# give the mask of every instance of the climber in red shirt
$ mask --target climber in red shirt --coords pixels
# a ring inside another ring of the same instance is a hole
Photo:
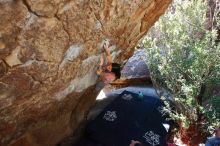
[[[108,47],[105,42],[104,47],[105,54],[102,54],[100,57],[99,69],[97,71],[98,76],[99,74],[99,78],[100,80],[103,84],[104,85],[108,84],[117,79],[120,78],[120,65],[116,63],[112,63],[112,59],[109,48]],[[106,56],[104,59],[104,55]]]

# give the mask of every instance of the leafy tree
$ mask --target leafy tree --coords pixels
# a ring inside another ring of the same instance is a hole
[[[148,52],[148,63],[151,73],[152,80],[153,80],[155,86],[164,88],[172,94],[174,103],[176,107],[174,111],[167,103],[166,111],[170,114],[171,118],[177,121],[183,128],[187,129],[193,124],[199,124],[202,130],[211,132],[214,126],[218,123],[219,117],[216,117],[216,111],[212,104],[207,104],[212,97],[211,95],[205,95],[206,87],[211,83],[220,83],[220,48],[217,31],[220,27],[218,2],[217,1],[214,10],[212,11],[212,15],[209,15],[209,6],[207,2],[203,0],[175,0],[164,16],[163,15],[142,41]],[[215,98],[220,102],[220,97]]]

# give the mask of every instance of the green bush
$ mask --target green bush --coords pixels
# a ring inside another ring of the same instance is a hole
[[[193,122],[198,122],[202,114],[202,121],[206,131],[208,127],[210,131],[216,123],[217,124],[219,119],[216,116],[216,110],[213,105],[206,106],[201,102],[204,96],[206,84],[213,82],[219,83],[220,79],[220,48],[219,41],[217,37],[217,29],[219,29],[219,10],[216,6],[213,16],[209,16],[209,7],[205,0],[175,0],[166,13],[159,20],[142,41],[141,43],[147,48],[148,56],[148,64],[150,69],[153,82],[155,86],[167,89],[173,96],[173,101],[176,106],[175,110],[171,109],[168,103],[165,109],[171,116],[171,118],[179,122],[187,128]],[[212,99],[211,95],[207,99]],[[217,100],[220,101],[219,97]]]

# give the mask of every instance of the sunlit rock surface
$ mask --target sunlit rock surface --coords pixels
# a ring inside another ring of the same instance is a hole
[[[104,40],[109,40],[115,61],[120,62],[130,56],[136,43],[165,11],[171,0],[69,0],[0,0],[0,146],[53,146],[65,137],[73,132],[77,126],[87,113],[89,107],[93,104],[96,94],[94,88],[97,78],[95,72]]]

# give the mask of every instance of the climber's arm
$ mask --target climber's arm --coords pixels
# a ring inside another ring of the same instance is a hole
[[[100,58],[99,67],[97,71],[96,72],[99,76],[103,71],[102,67],[104,62],[103,58],[103,54],[101,54]]]
[[[110,53],[110,49],[109,48],[105,46],[105,50],[107,61],[107,68],[110,72],[112,69],[112,58]]]

